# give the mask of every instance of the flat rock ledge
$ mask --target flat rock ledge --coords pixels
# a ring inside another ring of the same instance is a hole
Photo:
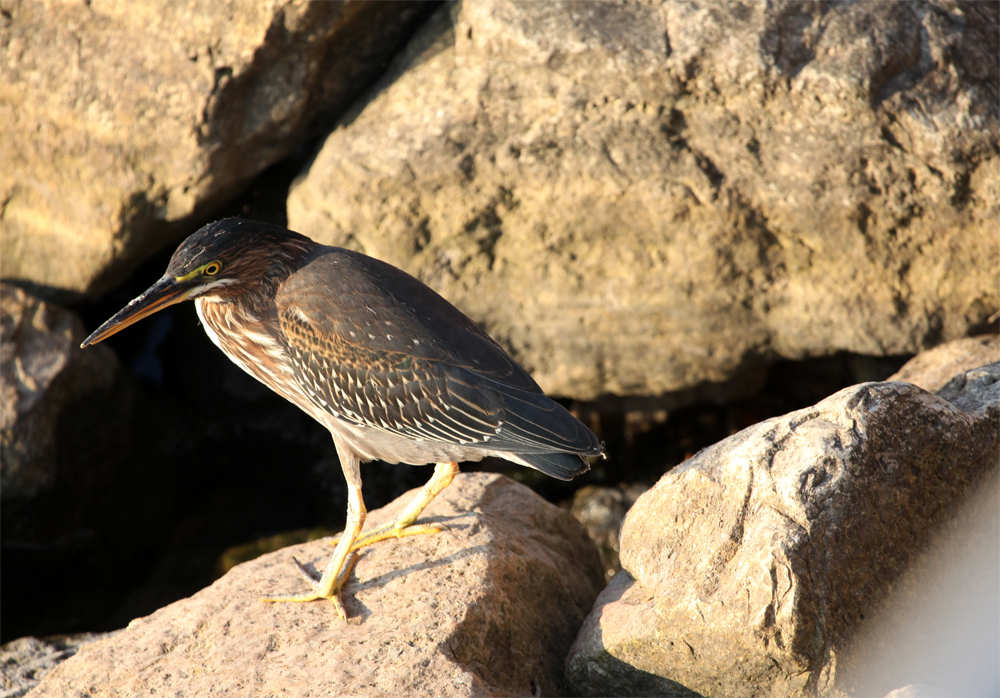
[[[340,621],[331,603],[267,604],[260,600],[263,595],[298,592],[305,586],[291,564],[292,557],[321,571],[332,549],[326,540],[289,547],[236,567],[210,587],[133,622],[122,633],[88,645],[48,674],[30,696],[238,695],[275,696],[473,696],[552,695],[563,694],[563,661],[604,580],[596,549],[571,515],[503,476],[487,473],[463,474],[428,507],[422,520],[445,522],[448,532],[384,542],[368,548],[353,571],[344,595],[349,621]],[[412,492],[369,514],[366,528],[392,519],[412,497]]]
[[[1000,450],[1000,364],[994,363],[959,375],[935,395],[907,382],[866,383],[844,389],[812,407],[759,423],[709,448],[665,475],[626,515],[621,534],[622,571],[602,593],[567,658],[566,681],[573,695],[644,695],[783,696],[848,695],[853,690],[845,682],[865,660],[851,644],[866,621],[880,611],[895,584],[978,487],[990,482]]]

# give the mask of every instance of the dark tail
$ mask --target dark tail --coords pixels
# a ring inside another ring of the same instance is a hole
[[[556,453],[554,454],[519,454],[520,458],[532,467],[554,478],[567,481],[578,475],[588,472],[590,466],[586,458],[580,455],[568,453]]]
[[[506,452],[517,456],[517,460],[550,476],[562,480],[568,480],[589,470],[589,464],[586,457],[604,455],[604,445],[590,429],[559,404],[539,391],[524,390],[469,372],[465,372],[474,379],[467,381],[486,394],[489,387],[502,402],[503,408],[500,427],[478,446],[485,449]]]

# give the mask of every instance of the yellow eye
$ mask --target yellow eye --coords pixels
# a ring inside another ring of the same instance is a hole
[[[214,261],[205,265],[202,270],[203,274],[209,276],[213,276],[219,273],[221,269],[221,265],[218,261]]]

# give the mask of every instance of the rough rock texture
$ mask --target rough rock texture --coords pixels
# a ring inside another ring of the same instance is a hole
[[[121,635],[89,645],[49,674],[31,695],[39,697],[76,695],[103,696],[148,695],[198,696],[210,694],[308,696],[561,695],[562,660],[603,582],[597,554],[582,529],[569,514],[502,476],[478,473],[462,475],[429,506],[424,517],[448,524],[450,532],[383,543],[370,547],[355,567],[344,598],[350,621],[342,623],[329,603],[267,605],[259,600],[262,595],[296,590],[302,583],[290,562],[292,557],[322,568],[332,548],[323,540],[292,547],[238,566],[206,590],[132,622]],[[369,526],[391,519],[408,501],[412,493],[369,515]]]
[[[965,373],[944,400],[907,383],[869,383],[847,388],[810,408],[762,422],[707,449],[663,477],[627,514],[620,539],[623,571],[601,595],[567,659],[567,681],[578,695],[647,695],[651,688],[669,694],[673,682],[711,696],[802,696],[841,690],[838,661],[857,630],[879,607],[887,593],[937,529],[953,517],[962,501],[995,465],[1000,442],[1000,363]]]
[[[483,324],[551,392],[587,400],[602,394],[655,395],[731,378],[753,362],[826,355],[841,350],[870,355],[909,354],[984,326],[1000,305],[996,280],[1000,267],[995,225],[998,214],[998,5],[960,2],[850,3],[783,2],[541,3],[498,1],[462,3],[439,11],[368,99],[347,114],[288,197],[289,226],[326,242],[365,251],[415,273]]]
[[[31,637],[20,638],[0,646],[0,687],[2,698],[20,698],[40,682],[42,678],[61,662],[76,654],[80,647],[112,634],[106,633],[82,633],[82,634],[41,638]]]
[[[4,278],[31,282],[48,291],[102,292],[154,251],[233,197],[256,175],[324,128],[376,76],[425,10],[416,3],[313,3],[291,0],[162,3],[130,0],[65,3],[4,0],[0,20],[4,77],[0,94],[0,219]]]
[[[86,335],[78,318],[67,310],[34,297],[20,289],[6,284],[0,284],[0,429],[0,488],[4,501],[16,497],[30,497],[52,486],[56,480],[59,443],[56,438],[57,422],[66,406],[98,390],[108,391],[114,382],[119,365],[112,351],[106,347],[97,347],[98,351],[83,351],[78,346]]]
[[[935,392],[940,390],[954,377],[971,369],[1000,361],[1000,335],[985,335],[957,340],[940,345],[917,355],[886,380],[910,382],[928,391]]]
[[[3,608],[5,637],[17,637],[28,626],[39,635],[66,629],[49,621],[61,611],[82,621],[107,612],[116,601],[109,588],[131,583],[131,570],[119,571],[102,589],[95,589],[94,572],[110,570],[152,544],[168,515],[173,474],[164,447],[163,416],[107,347],[79,348],[86,334],[78,318],[65,308],[43,301],[16,287],[0,283],[0,537],[2,541],[4,599],[18,599]],[[66,570],[72,570],[73,584],[65,584]]]

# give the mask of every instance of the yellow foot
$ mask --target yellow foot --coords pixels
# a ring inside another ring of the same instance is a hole
[[[328,599],[333,603],[336,610],[341,619],[346,620],[346,610],[343,603],[341,592],[343,586],[357,562],[359,556],[355,553],[351,553],[344,565],[336,583],[332,589],[327,590],[323,588],[321,580],[317,580],[296,558],[292,558],[293,563],[300,574],[309,585],[312,590],[301,594],[283,595],[263,598],[262,601],[270,603],[279,602],[307,602],[324,599]]]
[[[349,487],[348,514],[345,531],[335,542],[336,548],[321,578],[317,580],[295,559],[295,565],[312,590],[303,594],[265,598],[269,602],[304,602],[329,598],[334,604],[340,617],[346,620],[346,613],[341,596],[341,590],[358,557],[357,552],[360,548],[388,538],[400,538],[405,536],[437,533],[448,528],[444,525],[435,523],[415,524],[422,511],[438,493],[450,484],[459,472],[457,462],[436,463],[434,474],[417,495],[393,522],[379,527],[363,535],[359,535],[364,523],[366,513],[361,495],[360,476],[357,467],[359,462],[355,454],[346,463],[342,454],[342,463]]]
[[[433,534],[449,529],[446,525],[438,523],[417,524],[401,522],[397,520],[378,527],[358,537],[350,549],[351,552],[355,552],[364,547],[386,539],[399,538],[407,536],[427,534]]]

